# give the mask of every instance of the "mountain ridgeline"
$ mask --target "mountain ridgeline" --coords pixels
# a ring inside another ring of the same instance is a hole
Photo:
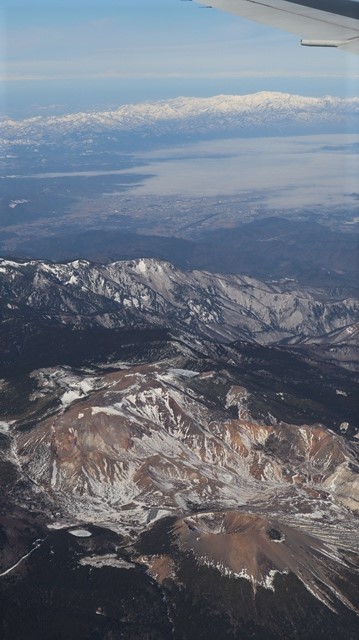
[[[260,92],[248,95],[221,95],[208,98],[198,98],[182,97],[166,101],[124,105],[113,111],[76,113],[59,116],[41,116],[24,120],[3,120],[3,144],[9,145],[42,143],[50,139],[52,143],[59,141],[70,146],[76,146],[83,139],[84,133],[91,135],[87,145],[104,144],[105,134],[111,135],[111,144],[121,141],[123,151],[126,147],[126,140],[134,149],[135,142],[140,149],[155,141],[180,142],[231,136],[296,135],[326,132],[358,132],[357,122],[359,106],[358,98],[340,98],[329,96],[318,98],[275,92]]]

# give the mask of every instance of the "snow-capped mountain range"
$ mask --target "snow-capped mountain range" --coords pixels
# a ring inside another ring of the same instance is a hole
[[[68,325],[77,328],[104,327],[109,328],[148,327],[164,327],[188,333],[200,339],[212,339],[226,342],[241,339],[262,344],[275,344],[284,341],[293,344],[311,341],[330,342],[330,335],[340,333],[350,338],[358,313],[358,301],[352,298],[324,300],[319,291],[302,289],[294,282],[268,283],[246,276],[215,274],[203,271],[182,271],[167,262],[148,258],[100,265],[83,260],[63,264],[34,261],[23,263],[6,260],[0,260],[0,293],[2,319],[42,317],[58,325]]]
[[[17,143],[40,143],[48,140],[52,142],[58,140],[65,142],[68,136],[93,136],[104,135],[164,138],[170,137],[186,139],[207,138],[230,135],[264,135],[352,131],[358,131],[359,98],[341,98],[326,96],[321,98],[300,96],[276,92],[261,92],[248,95],[222,95],[206,98],[180,97],[173,100],[124,105],[115,110],[99,112],[85,112],[55,116],[40,116],[18,121],[7,119],[2,123],[2,135],[5,145]]]

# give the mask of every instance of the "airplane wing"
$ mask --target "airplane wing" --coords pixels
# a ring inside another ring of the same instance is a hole
[[[301,44],[307,46],[337,47],[353,53],[359,54],[359,0],[195,0],[200,4],[225,11],[299,35],[302,39]]]

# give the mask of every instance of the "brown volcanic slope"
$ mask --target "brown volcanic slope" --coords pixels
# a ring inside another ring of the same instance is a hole
[[[199,373],[176,369],[165,363],[135,367],[103,375],[96,380],[96,389],[85,398],[65,397],[71,403],[57,414],[42,420],[33,430],[17,435],[17,456],[23,472],[54,501],[62,515],[60,525],[88,521],[108,526],[135,538],[155,520],[167,515],[178,517],[173,536],[180,549],[193,552],[200,562],[216,567],[225,574],[249,579],[253,586],[272,588],[275,572],[293,572],[315,596],[332,608],[334,596],[348,606],[352,606],[335,580],[344,566],[347,571],[351,566],[346,554],[355,552],[356,510],[358,506],[358,483],[354,473],[355,457],[351,446],[338,436],[319,425],[299,427],[287,424],[260,425],[252,421],[245,408],[246,391],[240,387],[229,388],[224,404],[214,393],[219,375],[212,372]],[[196,390],[196,381],[201,381],[202,396]],[[238,418],[233,418],[234,406],[238,411]]]
[[[356,611],[355,605],[345,596],[336,583],[341,574],[343,558],[323,537],[318,537],[300,529],[266,517],[235,511],[222,512],[201,514],[180,519],[176,524],[175,529],[180,549],[194,553],[200,563],[217,567],[223,574],[247,578],[252,584],[254,591],[260,586],[274,590],[274,578],[277,573],[293,573],[300,578],[311,593],[335,611],[336,598],[348,607]]]

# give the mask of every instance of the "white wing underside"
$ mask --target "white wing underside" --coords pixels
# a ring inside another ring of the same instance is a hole
[[[338,47],[359,55],[359,3],[354,0],[222,0],[195,0],[201,4],[225,11],[299,35],[303,45]]]

